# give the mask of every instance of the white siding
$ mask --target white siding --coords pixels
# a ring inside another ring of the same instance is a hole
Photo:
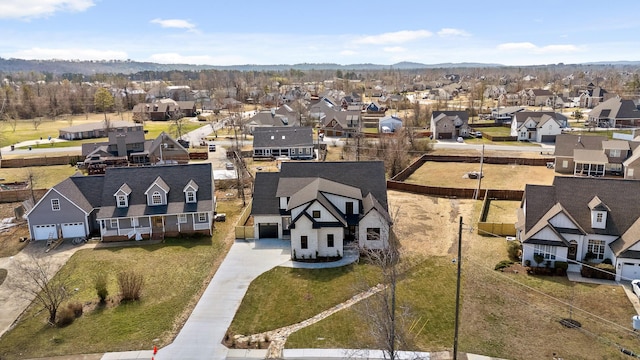
[[[295,229],[291,229],[291,238],[292,258],[294,253],[297,258],[302,258],[303,256],[307,258],[312,258],[316,256],[316,251],[318,248],[318,235],[316,230],[312,228],[312,224],[310,220],[304,217],[299,219],[296,223]],[[301,236],[307,236],[308,240],[308,249],[301,249]]]
[[[549,220],[550,224],[557,228],[564,228],[577,229],[577,227],[566,214],[562,213],[559,213],[551,219]]]
[[[605,211],[591,211],[591,223],[593,228],[604,229],[606,228],[607,216],[607,212]],[[597,217],[600,213],[602,217],[600,222],[597,222]]]
[[[254,234],[255,238],[259,238],[259,224],[265,224],[278,223],[278,237],[283,239],[282,228],[282,216],[254,216]]]
[[[287,207],[288,202],[286,197],[280,197],[279,200],[279,209],[281,209],[285,210]]]
[[[353,202],[354,204],[354,210],[353,210],[355,214],[359,214],[359,200],[331,194],[324,193],[325,197],[335,206],[336,206],[341,212],[346,213],[346,202]]]
[[[376,249],[386,248],[388,246],[389,226],[384,217],[374,210],[372,210],[362,218],[358,226],[358,240],[359,246],[363,248]],[[380,235],[381,240],[367,241],[367,228],[379,228],[381,229]]]
[[[561,240],[557,235],[551,228],[547,227],[545,227],[537,233],[532,236],[536,238],[537,239],[542,239],[547,240],[556,241],[560,242]]]
[[[628,250],[636,251],[640,251],[640,242],[637,242],[637,243],[631,246]]]
[[[317,221],[324,222],[334,222],[338,220],[334,217],[334,216],[330,214],[330,212],[319,203],[317,202],[313,202],[306,211],[306,212],[309,216],[313,216],[313,211],[320,211],[320,218],[316,218],[315,220]]]
[[[318,236],[318,256],[342,256],[343,252],[344,234],[343,228],[326,228],[317,230]],[[334,246],[330,248],[327,246],[327,234],[334,234]]]

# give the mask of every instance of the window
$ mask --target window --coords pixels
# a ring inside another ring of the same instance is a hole
[[[367,240],[380,240],[380,228],[367,228]]]
[[[59,211],[60,209],[60,204],[59,199],[51,199],[51,203],[52,211]]]
[[[126,207],[128,206],[127,202],[127,198],[126,195],[118,195],[117,198],[117,207],[122,208],[122,207]]]
[[[568,160],[563,160],[562,163],[562,167],[564,168],[568,168]]]
[[[312,217],[315,218],[320,218],[321,216],[321,212],[318,210],[313,210],[312,213]]]
[[[327,247],[332,248],[334,247],[334,234],[328,234],[327,237]]]
[[[596,221],[597,223],[601,223],[603,220],[603,213],[600,212],[596,214]]]
[[[111,219],[110,222],[110,227],[113,228],[117,228],[118,226],[118,220],[116,219]]]
[[[611,149],[610,152],[610,156],[613,157],[620,157],[621,155],[621,150],[619,149]]]
[[[178,223],[185,223],[187,222],[187,218],[186,214],[179,214],[177,215],[178,221]]]
[[[131,226],[135,227],[139,226],[139,221],[137,217],[131,217]]]
[[[207,213],[198,213],[198,221],[201,222],[206,222],[207,220]]]
[[[352,215],[354,212],[354,206],[353,202],[346,202],[346,215]]]
[[[308,249],[308,237],[306,236],[301,236],[301,249]]]
[[[629,178],[633,178],[634,174],[634,169],[632,168],[628,168],[627,173],[627,177]]]
[[[556,251],[556,247],[555,246],[545,245],[536,244],[534,250],[534,255],[538,255],[538,254],[543,256],[545,260],[553,260],[557,257],[555,255]]]
[[[159,192],[157,191],[155,191],[152,195],[152,205],[158,205],[162,204],[162,198]]]
[[[196,202],[196,198],[195,193],[194,191],[187,191],[186,194],[186,202],[189,203],[194,203]]]
[[[590,252],[594,254],[594,259],[602,260],[604,259],[605,247],[605,241],[603,240],[597,240],[592,239],[588,240],[588,252]]]

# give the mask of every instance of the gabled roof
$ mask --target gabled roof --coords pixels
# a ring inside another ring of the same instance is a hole
[[[608,158],[604,152],[600,150],[595,150],[575,149],[573,157],[575,163],[583,163],[602,164],[606,164],[609,162]]]
[[[126,195],[128,195],[131,193],[131,189],[125,182],[118,190],[114,195],[119,194],[117,193],[121,192]]]
[[[213,184],[212,168],[210,163],[140,167],[119,167],[107,168],[104,177],[104,184],[101,189],[101,207],[97,215],[97,219],[105,219],[109,218],[163,214],[174,214],[188,212],[204,212],[212,210],[214,201],[213,186],[205,186],[205,184]],[[155,182],[169,189],[183,189],[192,181],[201,185],[198,189],[197,203],[186,203],[183,191],[169,191],[167,195],[167,205],[157,206],[148,206],[145,192]],[[113,195],[125,182],[131,189],[127,208],[117,208],[114,200]]]
[[[95,189],[101,189],[104,183],[104,175],[95,175],[93,176],[72,176],[64,180],[53,187],[57,191],[87,213],[89,213],[94,209],[100,207],[102,198],[100,191]],[[113,201],[113,197],[111,197],[111,201]]]
[[[162,178],[163,177],[158,176],[153,182],[153,183],[149,185],[149,186],[145,192],[145,194],[149,192],[148,191],[151,187],[155,185],[159,187],[166,193],[170,192],[170,188]]]
[[[435,122],[437,122],[443,119],[442,115],[452,120],[456,118],[454,117],[459,117],[464,123],[468,123],[469,117],[467,112],[465,111],[436,111],[432,112],[432,118],[433,118]]]
[[[275,109],[274,111],[261,111],[249,119],[248,124],[256,125],[261,126],[293,126],[297,124],[297,118],[283,115],[275,113]]]
[[[566,134],[561,134],[556,136],[556,142],[554,156],[572,157],[575,149],[602,150],[602,143],[608,139],[606,136],[590,136]]]
[[[253,215],[275,215],[280,213],[279,206],[279,200],[276,196],[276,194],[279,184],[280,173],[274,172],[257,172],[255,178],[253,192],[252,191],[253,197],[251,213]]]
[[[640,217],[622,234],[622,236],[610,244],[610,247],[616,256],[620,256],[626,250],[640,241]]]
[[[72,133],[83,132],[88,132],[98,130],[105,130],[105,121],[100,121],[102,122],[97,122],[81,124],[63,128],[58,131],[63,132]],[[117,120],[113,120],[109,122],[109,128],[113,129],[120,128],[139,128],[143,127],[139,124],[128,121]]]
[[[593,211],[593,210],[602,211],[610,211],[610,208],[600,200],[600,198],[596,195],[588,204],[589,208]]]
[[[597,118],[632,119],[636,119],[640,118],[640,112],[633,100],[625,100],[618,97],[614,97],[599,104],[590,111],[588,117],[591,118]]]
[[[519,128],[526,120],[531,119],[537,123],[538,123],[544,118],[550,117],[555,120],[559,123],[564,122],[566,123],[567,119],[564,115],[551,111],[522,111],[514,113],[513,118]]]
[[[313,146],[313,130],[309,127],[258,127],[254,129],[253,148],[284,147]]]
[[[191,180],[187,183],[183,189],[183,192],[186,192],[190,188],[196,191],[200,188],[199,187],[195,181]]]
[[[630,145],[628,141],[622,140],[607,140],[602,142],[602,148],[605,150],[613,149],[616,150],[630,150]]]
[[[640,192],[640,181],[632,180],[601,178],[573,177],[555,177],[553,185],[549,186],[537,185],[527,185],[525,189],[526,207],[525,232],[529,231],[538,224],[552,207],[559,205],[575,220],[576,224],[587,233],[604,234],[619,236],[626,232],[640,217],[640,201],[636,198]],[[589,206],[595,196],[609,208],[605,229],[596,229],[591,227],[591,210]]]
[[[361,117],[361,111],[354,111],[350,110],[344,111],[336,110],[338,111],[331,111],[327,112],[324,121],[325,126],[329,124],[332,120],[336,120],[336,121],[342,128],[346,128],[350,127],[349,123],[354,121],[359,122]]]
[[[326,193],[351,198],[355,200],[362,200],[362,194],[359,188],[339,183],[329,180],[321,178],[311,178],[311,180],[306,186],[299,188],[292,194],[291,193],[287,211],[318,198],[322,194]],[[292,182],[286,182],[286,177],[280,180],[284,181],[288,184],[283,184],[283,188]],[[285,192],[281,190],[280,183],[278,189],[278,194],[282,194]]]

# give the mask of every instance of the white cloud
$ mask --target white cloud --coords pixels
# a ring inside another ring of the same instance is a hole
[[[52,15],[57,12],[82,12],[95,5],[94,0],[23,0],[19,1],[13,0],[0,0],[0,18],[10,18],[27,19],[45,17]]]
[[[127,53],[123,51],[103,50],[84,48],[35,48],[20,50],[10,55],[10,57],[30,60],[33,59],[49,59],[72,60],[103,60],[107,59],[122,60],[126,60],[128,57]]]
[[[530,53],[539,54],[571,53],[579,52],[583,50],[578,46],[570,44],[549,45],[541,47],[529,42],[522,42],[520,43],[507,43],[501,44],[497,46],[498,50],[507,51],[526,51]]]
[[[339,54],[345,56],[353,56],[359,54],[355,51],[351,50],[344,50],[339,53]]]
[[[179,28],[190,29],[190,30],[195,28],[195,25],[186,20],[178,19],[161,19],[157,18],[149,22],[157,24],[164,28]]]
[[[448,28],[444,28],[437,32],[438,36],[443,37],[468,37],[472,35],[462,29]]]
[[[430,37],[434,34],[426,30],[422,30],[410,31],[406,30],[402,31],[386,33],[361,37],[360,39],[355,40],[356,43],[363,44],[393,44],[404,43],[417,40],[424,38]]]
[[[387,47],[383,48],[383,50],[384,52],[393,53],[405,52],[407,49],[402,47],[397,46],[395,47]]]

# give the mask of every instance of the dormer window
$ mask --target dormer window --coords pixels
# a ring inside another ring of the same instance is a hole
[[[197,201],[197,197],[196,195],[199,187],[198,186],[193,180],[190,180],[187,185],[183,188],[183,191],[185,195],[185,202],[188,203],[196,203]]]
[[[596,223],[602,223],[603,221],[604,216],[603,213],[599,212],[597,213],[596,214]]]
[[[160,193],[161,192],[155,191],[152,195],[152,205],[161,205],[162,203],[162,197]]]
[[[607,221],[607,215],[610,210],[608,206],[601,201],[596,195],[588,204],[591,211],[591,224],[592,228],[601,229],[605,229]]]
[[[124,195],[118,195],[117,198],[117,207],[120,208],[128,207],[128,200],[126,196]]]

